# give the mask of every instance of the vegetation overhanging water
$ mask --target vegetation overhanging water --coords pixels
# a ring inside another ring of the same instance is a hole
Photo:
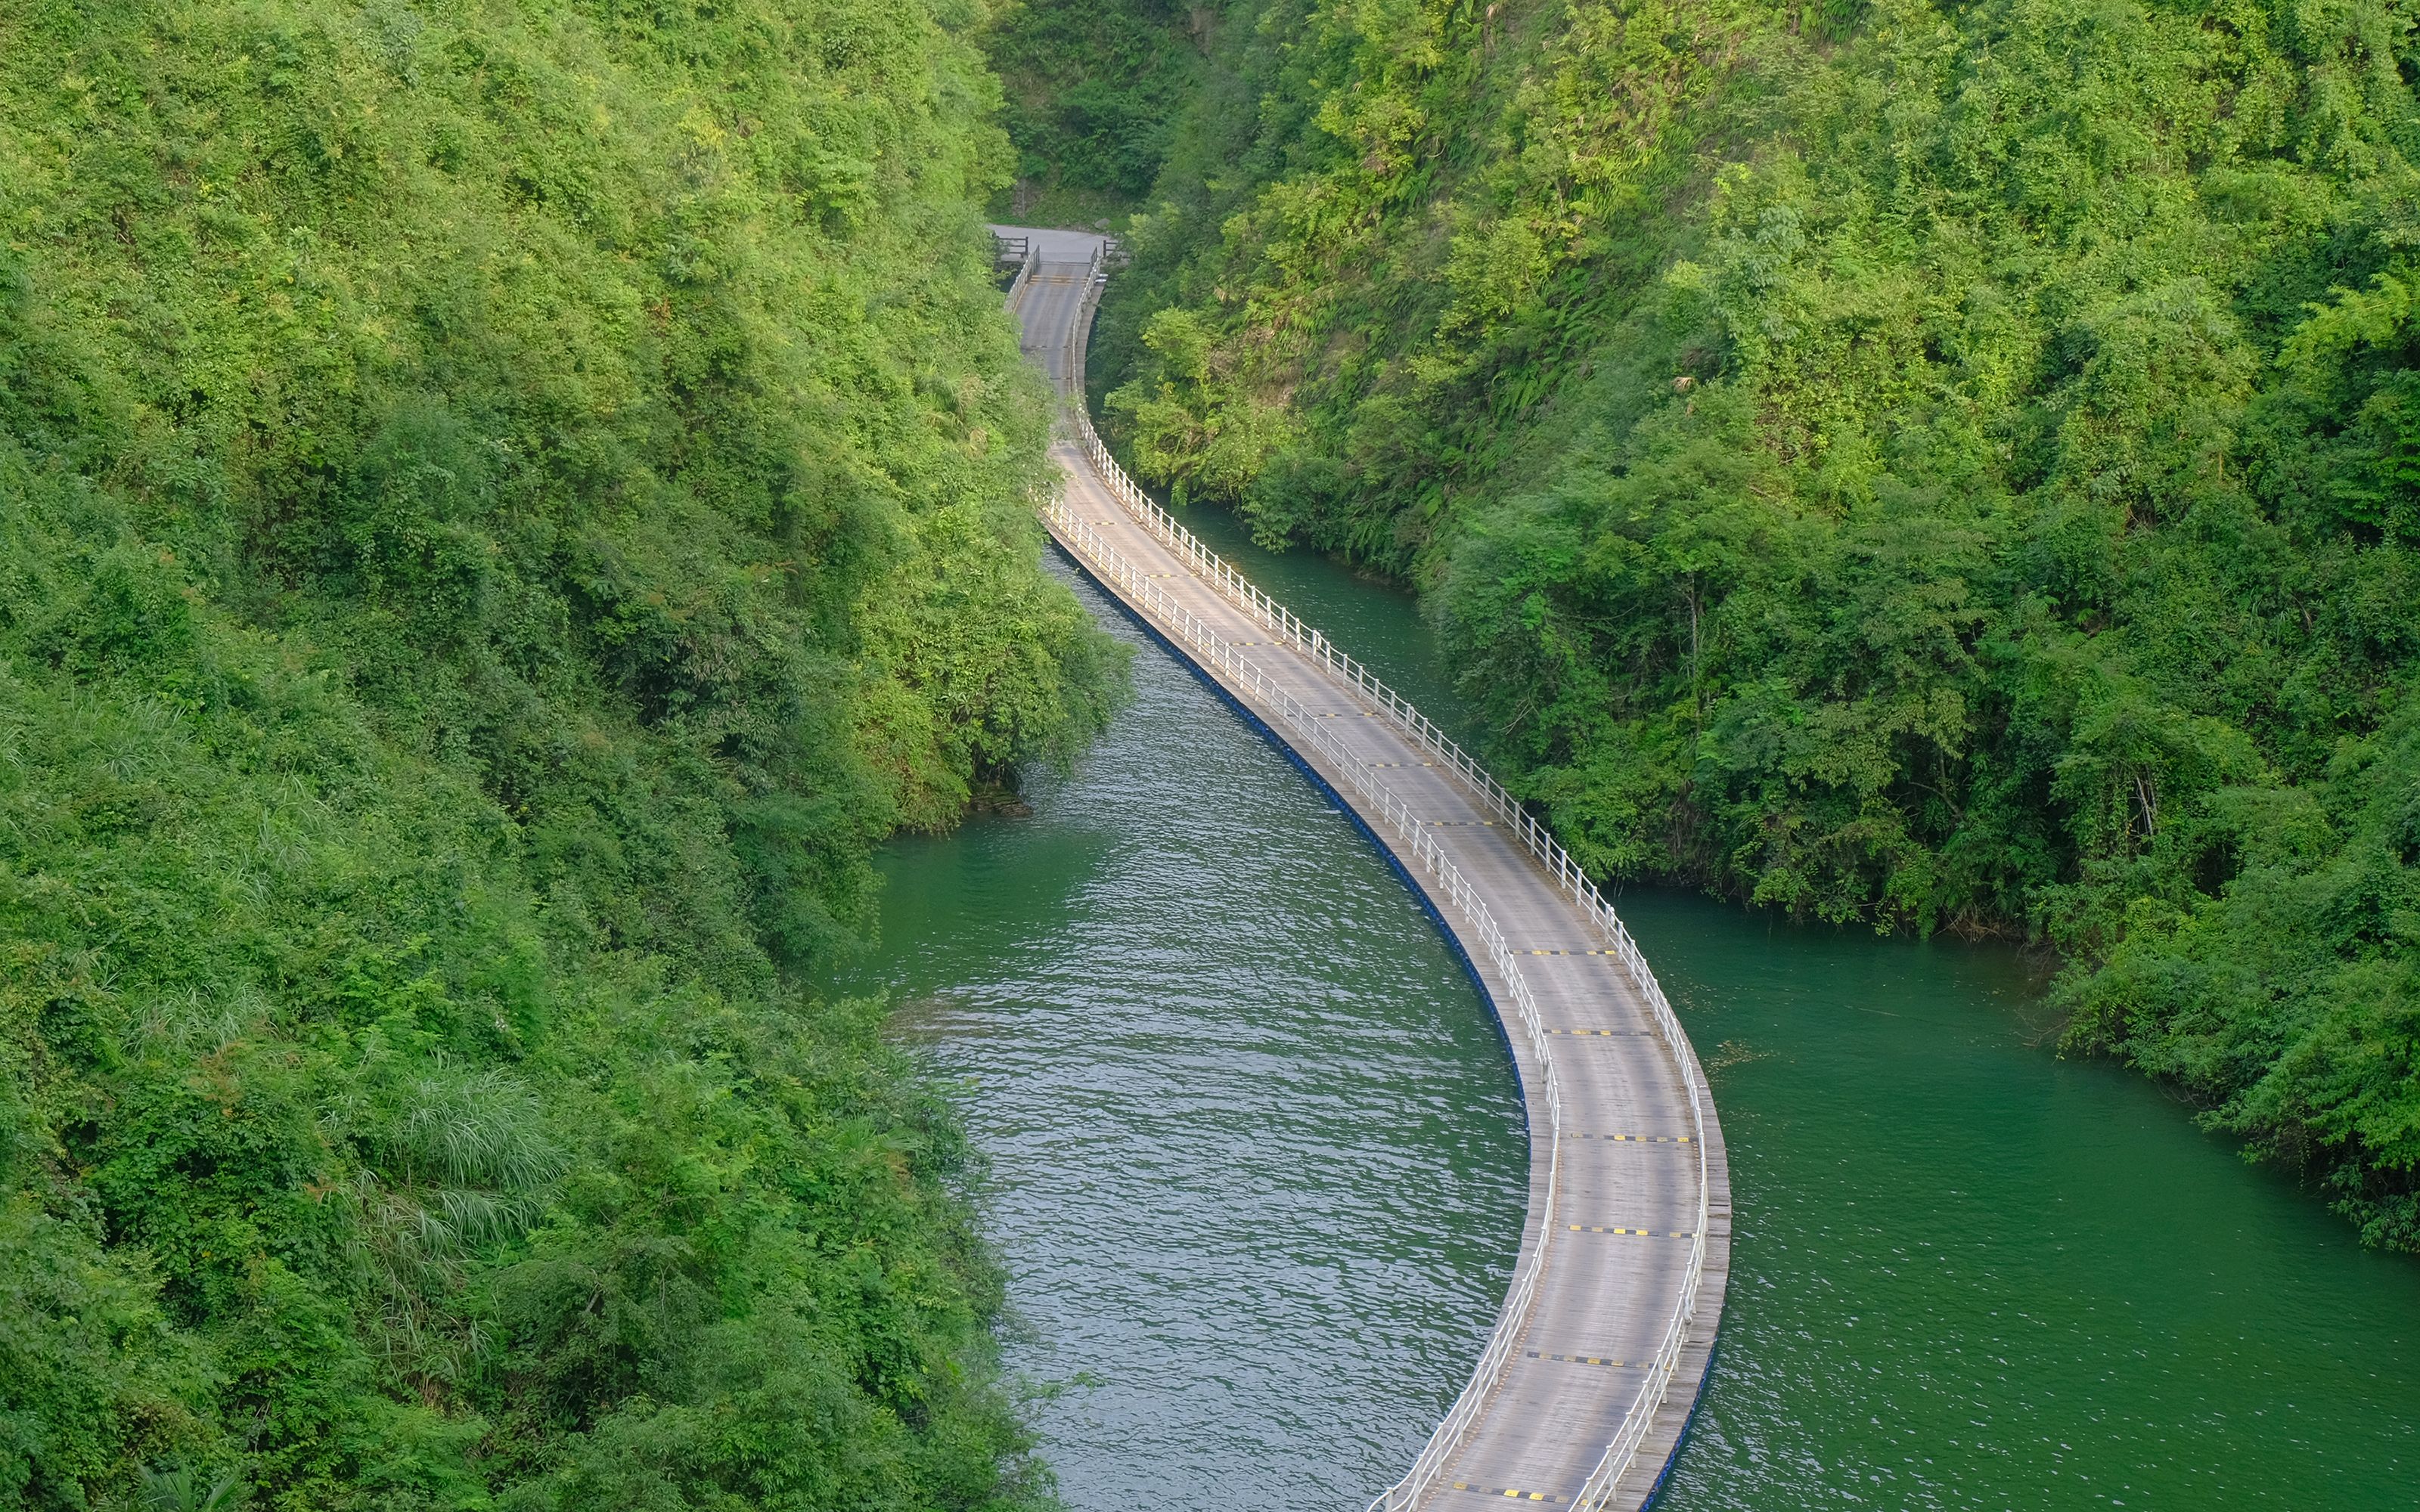
[[[1147,1490],[1178,1506],[1229,1506],[1264,1486],[1295,1505],[1350,1507],[1394,1473],[1477,1352],[1518,1233],[1518,1112],[1485,1011],[1368,845],[1161,653],[1145,653],[1140,702],[1071,777],[1039,783],[1031,817],[984,819],[951,838],[900,842],[886,857],[888,943],[865,974],[908,995],[909,1029],[952,1073],[994,1171],[985,1209],[1028,1327],[1009,1364],[1052,1388],[1033,1406],[1047,1454],[1078,1512],[1127,1505]],[[2038,972],[2009,948],[1792,926],[1694,896],[1637,891],[1621,900],[1707,1058],[1732,1151],[1739,1244],[1717,1369],[1663,1505],[1674,1507],[2405,1507],[2420,1449],[2420,1276],[2406,1259],[2369,1252],[2311,1196],[2194,1127],[2188,1109],[2107,1062],[2059,1058]],[[1416,698],[1444,697],[1432,640],[1407,596],[1308,553],[1259,553],[1223,514],[1194,510],[1190,524]]]
[[[2119,0],[1019,0],[989,36],[1028,191],[1125,232],[1131,259],[1103,302],[1088,375],[1104,436],[1143,484],[1238,509],[1263,536],[1341,552],[1421,586],[1488,731],[1487,757],[1594,876],[1717,889],[1834,922],[2045,936],[2060,949],[2071,1039],[2182,1088],[2220,1124],[2307,1168],[2372,1244],[2420,1251],[2420,619],[2410,611],[2420,573],[2420,280],[2410,209],[2420,175],[2420,35],[2399,0],[2206,5]]]
[[[31,0],[0,9],[0,1503],[37,1510],[1047,1506],[992,1360],[999,1279],[956,1193],[965,1144],[858,1001],[801,990],[871,918],[877,840],[950,826],[1001,768],[1080,748],[1116,703],[1123,656],[1032,560],[1047,402],[1001,318],[974,203],[1004,177],[985,21],[1058,17],[1044,90],[1138,193],[1164,162],[1176,212],[1140,224],[1096,370],[1160,477],[1241,499],[1264,527],[1437,569],[1503,761],[1608,875],[1678,834],[1736,884],[1848,914],[2048,918],[2100,961],[2086,1025],[2279,1149],[2308,1151],[2380,1242],[2420,1250],[2416,1001],[2420,317],[2410,212],[2420,50],[2395,0],[2190,8],[2081,0],[1785,7],[1120,0],[737,0],[695,8],[268,0],[107,7]],[[981,964],[1008,985],[978,1099],[1010,1257],[1056,1254],[1017,1364],[1072,1388],[1036,1408],[1076,1498],[1349,1499],[1391,1472],[1457,1381],[1502,1275],[1518,1141],[1491,1034],[1398,889],[1264,750],[1144,712],[1040,809],[922,853],[1062,838],[1061,865],[992,872],[1022,908],[1085,876],[1096,951]],[[1764,1248],[1681,1495],[1792,1502],[2406,1500],[2410,1271],[2350,1257],[2298,1193],[2232,1164],[2155,1093],[2042,1055],[2006,957],[1792,933],[1683,900],[1636,900],[1768,1164],[1743,1171],[1743,1238]],[[1184,87],[1087,88],[1074,35],[1165,43]],[[1375,653],[1418,651],[1403,603],[1340,580],[1325,619]],[[1799,717],[1900,741],[1841,767],[1837,746],[1766,738]],[[1155,852],[1173,795],[1214,813]],[[1103,1043],[1125,1047],[1118,1088],[1082,1082]]]
[[[0,7],[0,1505],[36,1512],[698,1507],[1012,1508],[1045,1504],[990,1362],[996,1278],[952,1188],[964,1143],[884,1043],[870,1005],[818,1002],[799,982],[869,920],[880,836],[953,823],[992,767],[1083,743],[1119,690],[1120,660],[1070,595],[1042,574],[1027,495],[1043,470],[1048,403],[1001,316],[974,205],[999,155],[970,8],[845,0],[659,8],[249,0],[99,7],[33,0]]]

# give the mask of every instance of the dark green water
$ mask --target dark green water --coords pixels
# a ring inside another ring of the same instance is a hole
[[[2159,1089],[2110,1064],[2058,1060],[2047,1047],[2057,1028],[2012,951],[1781,926],[1693,898],[1635,893],[1620,901],[1704,1057],[1732,1156],[1735,1264],[1717,1369],[1663,1506],[1681,1511],[1794,1508],[2412,1508],[2420,1499],[2420,1265],[2360,1250],[2350,1228],[2288,1181],[2245,1165]]]
[[[1143,652],[1138,702],[1074,775],[1033,783],[1034,812],[890,852],[885,949],[851,982],[894,991],[908,1032],[963,1084],[966,1117],[994,1164],[985,1210],[1025,1324],[1008,1357],[1025,1378],[1057,1386],[1032,1412],[1072,1507],[1353,1507],[1399,1471],[1456,1388],[1491,1319],[1516,1241],[1524,1156],[1516,1091],[1484,1008],[1396,879],[1299,777],[1161,653]],[[2057,1060],[2037,980],[2010,949],[1793,928],[1698,898],[1636,892],[1621,901],[1707,1061],[1733,1157],[1735,1269],[1716,1373],[1664,1503],[1669,1508],[2414,1508],[2420,1492],[2420,1265],[2366,1253],[2315,1198],[2238,1159],[2157,1088],[2105,1064]],[[1407,598],[1306,555],[1265,558],[1216,516],[1195,528],[1450,727],[1435,650]]]
[[[1076,1508],[1357,1507],[1408,1463],[1468,1372],[1509,1278],[1526,1198],[1527,1149],[1517,1085],[1487,1010],[1427,918],[1356,829],[1191,675],[1147,643],[1136,665],[1137,700],[1073,775],[1029,778],[1030,818],[980,818],[948,839],[898,842],[887,853],[883,952],[843,986],[887,988],[902,1005],[901,1025],[960,1086],[969,1127],[992,1165],[984,1215],[1006,1263],[1021,1326],[1006,1350],[1011,1369],[1051,1392],[1032,1412],[1069,1504]],[[1087,588],[1080,590],[1118,633],[1140,640]]]

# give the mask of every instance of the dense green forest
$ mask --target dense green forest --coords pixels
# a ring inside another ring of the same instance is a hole
[[[976,211],[1013,167],[970,0],[8,0],[0,23],[0,1504],[31,1508],[984,1508],[1050,1502],[989,1352],[998,1281],[962,1205],[968,1155],[944,1109],[880,1041],[877,1005],[819,1000],[799,983],[870,926],[876,839],[951,824],[983,785],[1081,742],[1120,695],[1123,665],[1037,558],[1047,395],[1017,360]]]
[[[1104,6],[1065,5],[1045,0],[992,0],[984,39],[992,63],[1007,86],[1002,120],[1016,147],[1015,188],[997,208],[1001,216],[1022,224],[1098,224],[1097,216],[1125,210],[1152,188],[1166,163],[1182,109],[1209,74],[1203,54],[1213,10],[1163,0],[1129,0]]]
[[[2111,1051],[2192,1094],[2213,1122],[2320,1182],[2372,1242],[2420,1249],[2420,38],[2405,0],[1236,0],[1175,15],[1145,1],[1029,0],[989,42],[1016,93],[1031,38],[1103,9],[1206,52],[1181,100],[1123,53],[1099,71],[1132,97],[1099,113],[1157,123],[1165,162],[1126,223],[1135,261],[1105,304],[1091,370],[1112,442],[1170,495],[1237,507],[1261,537],[1344,554],[1422,588],[1495,741],[1490,755],[1600,877],[1675,879],[1811,917],[1880,928],[2028,933],[2062,952],[2071,1049]],[[1016,121],[1030,175],[1060,138]]]

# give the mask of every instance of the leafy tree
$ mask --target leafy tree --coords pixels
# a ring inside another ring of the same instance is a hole
[[[2404,719],[2416,682],[2412,221],[2420,40],[2394,0],[2332,6],[1895,0],[1825,10],[1781,4],[1235,0],[1222,9],[1213,75],[1179,120],[1170,163],[1132,232],[1136,269],[1109,291],[1091,367],[1112,434],[1144,476],[1237,507],[1263,538],[1348,554],[1422,586],[1507,770],[1596,874],[1671,878],[1844,923],[2040,933],[2067,953],[2074,1046],[2109,1049],[2188,1089],[2252,1150],[2304,1165],[2378,1242],[2420,1249],[2408,1123],[2420,1104],[2407,1053],[2410,942],[2391,921],[2408,858],[2391,841]]]
[[[871,843],[897,827],[952,825],[975,789],[1077,748],[1120,695],[1117,656],[1036,560],[1047,407],[998,304],[975,204],[1007,176],[969,7],[867,0],[473,8],[244,0],[180,7],[33,1],[0,8],[0,1500],[32,1508],[1011,1507],[1051,1499],[989,1362],[1000,1284],[959,1196],[970,1156],[944,1109],[881,1040],[878,1004],[823,1001],[803,983],[872,924]]]

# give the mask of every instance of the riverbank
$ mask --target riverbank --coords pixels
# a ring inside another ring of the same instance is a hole
[[[1796,925],[1685,894],[1637,889],[1621,902],[1707,1056],[1732,1146],[1737,1261],[1721,1356],[1664,1506],[1674,1512],[1769,1512],[1773,1508],[2402,1508],[2420,1468],[2420,1264],[2368,1249],[2284,1173],[2243,1163],[2232,1139],[2195,1128],[2191,1109],[2112,1061],[2055,1055],[2062,1016],[2042,995],[2041,971],[2009,945],[1878,939],[1863,931]]]
[[[1427,0],[1385,12],[1244,0],[1179,16],[1137,4],[1036,0],[1005,13],[987,46],[1028,109],[1012,120],[1034,177],[1100,172],[1073,144],[1113,111],[1151,182],[1121,223],[1133,259],[1104,304],[1091,377],[1100,422],[1129,469],[1173,498],[1234,503],[1266,537],[1344,552],[1420,584],[1453,638],[1460,686],[1486,713],[1486,757],[1594,876],[1698,887],[1809,918],[1916,933],[2027,933],[2062,950],[2075,1040],[2183,1090],[2227,1128],[2304,1169],[2368,1242],[2420,1252],[2420,862],[2408,801],[2420,774],[2420,501],[2404,457],[2420,390],[2420,337],[2399,190],[2416,173],[2403,23],[2371,0],[2316,30],[2273,0],[2229,20],[2137,2],[1746,8],[1688,1],[1638,15],[1566,3],[1481,8]]]
[[[998,1279],[962,1202],[959,1133],[881,1040],[879,1005],[819,1000],[800,981],[870,927],[881,837],[949,825],[1000,769],[1080,747],[1117,700],[1122,664],[1040,563],[1031,510],[1053,413],[1001,317],[975,208],[999,149],[970,9],[842,0],[618,13],[556,3],[466,8],[207,1],[181,7],[9,6],[0,15],[0,1504],[31,1512],[181,1508],[1048,1507],[1047,1484],[993,1368]]]
[[[1137,645],[1136,700],[1068,776],[1038,772],[1025,785],[1032,819],[975,818],[951,836],[896,841],[885,851],[884,947],[834,988],[888,991],[903,1005],[898,1028],[955,1092],[992,1176],[982,1191],[983,1223],[1009,1271],[1008,1368],[1036,1389],[1026,1408],[1071,1507],[1277,1505],[1357,1506],[1403,1470],[1467,1374],[1501,1299],[1521,1230],[1529,1165],[1518,1087],[1484,1003],[1399,879],[1290,764],[1088,587],[1078,588],[1109,629]]]
[[[1240,1485],[1344,1512],[1384,1482],[1416,1415],[1450,1396],[1484,1333],[1519,1227],[1516,1135],[1494,1031],[1393,883],[1273,756],[1265,795],[1170,785],[1155,772],[1209,770],[1256,746],[1161,654],[1138,660],[1139,702],[1071,776],[1030,786],[1035,814],[887,851],[889,937],[859,980],[928,1005],[908,1021],[923,1051],[952,1076],[993,1176],[980,1196],[1025,1328],[1004,1350],[1011,1372],[1059,1387],[1032,1403],[1032,1422],[1077,1512],[1109,1512],[1146,1494],[1208,1512]],[[2250,1166],[2156,1088],[2107,1063],[2058,1059],[2039,975],[2010,948],[1791,925],[1691,895],[1636,890],[1621,900],[1702,1049],[1731,1135],[1737,1252],[1722,1354],[1664,1506],[1767,1511],[1772,1507],[2397,1506],[2420,1451],[2420,1279],[2406,1261],[2372,1253],[2277,1172]],[[1270,585],[1409,687],[1442,671],[1410,598],[1310,553],[1293,553]],[[1380,990],[1342,992],[1298,974],[1301,934],[1392,889],[1396,924],[1362,938],[1400,956]],[[1149,981],[1127,980],[1106,1054],[1093,1042],[1109,945],[1132,938],[1167,970],[1210,990],[1166,1006]],[[1230,1103],[1238,1109],[1176,1171],[1119,1153],[1163,1138],[1167,1118]],[[1264,860],[1295,844],[1328,856],[1342,897],[1268,893]],[[1424,1229],[1388,1190],[1481,1194],[1447,1230]],[[1315,1141],[1365,1098],[1382,1147]],[[1404,1046],[1453,1047],[1391,1092]],[[1214,840],[1171,868],[1161,851],[1187,825]],[[1347,1013],[1310,1035],[1287,1027],[1312,1002]],[[1273,804],[1274,824],[1227,830],[1244,802]],[[1316,1312],[1312,1347],[1289,1355],[1275,1344]],[[1225,522],[1199,510],[1188,520],[1216,539]],[[1211,1234],[1181,1270],[1167,1255]],[[1264,1150],[1245,1131],[1275,1123]]]

